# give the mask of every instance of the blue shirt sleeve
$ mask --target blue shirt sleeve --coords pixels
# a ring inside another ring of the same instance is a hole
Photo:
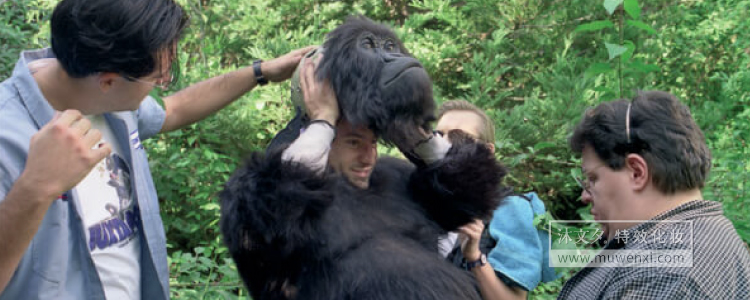
[[[141,141],[145,140],[159,133],[164,123],[166,116],[165,110],[161,107],[153,97],[147,96],[141,104],[137,112],[139,137]]]
[[[12,185],[12,180],[10,177],[3,164],[4,163],[0,161],[0,202],[2,202],[9,191]],[[2,155],[2,149],[0,149],[0,155]]]

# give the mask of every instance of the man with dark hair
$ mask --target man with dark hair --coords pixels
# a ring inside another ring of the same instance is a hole
[[[558,298],[564,299],[747,299],[750,295],[750,255],[729,220],[723,216],[721,203],[703,200],[701,190],[709,173],[711,160],[704,136],[690,114],[689,109],[674,96],[665,92],[640,92],[632,101],[620,100],[604,103],[585,113],[570,139],[571,148],[582,155],[582,202],[591,204],[591,212],[595,220],[602,223],[603,235],[607,240],[602,253],[615,257],[624,253],[639,255],[679,253],[689,261],[676,260],[671,264],[659,258],[638,260],[629,260],[627,264],[613,264],[611,260],[593,261],[567,282]]]
[[[248,67],[198,83],[164,99],[164,109],[148,94],[155,87],[166,88],[172,81],[178,40],[188,20],[182,8],[172,0],[63,0],[56,6],[51,19],[51,49],[22,52],[12,77],[0,83],[0,170],[0,299],[169,299],[169,290],[165,235],[159,213],[158,201],[141,141],[158,133],[177,129],[202,119],[230,103],[259,84],[289,79],[303,55],[311,48],[297,50],[279,58]],[[106,167],[107,162],[119,162],[116,167]]]
[[[460,247],[455,248],[448,257],[454,264],[472,272],[477,280],[479,289],[484,300],[501,299],[526,299],[529,293],[541,282],[551,281],[557,277],[553,268],[549,267],[547,248],[549,237],[547,233],[536,229],[533,223],[535,215],[544,214],[545,209],[544,204],[535,193],[528,193],[522,196],[514,195],[504,197],[494,212],[491,220],[477,220],[460,228]],[[445,135],[454,130],[459,130],[484,144],[494,153],[495,130],[493,122],[483,110],[464,100],[451,100],[442,104],[438,111],[438,118],[435,130]],[[508,194],[502,191],[501,195]]]

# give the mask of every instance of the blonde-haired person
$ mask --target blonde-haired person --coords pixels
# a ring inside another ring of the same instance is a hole
[[[479,289],[484,299],[526,299],[528,295],[540,282],[553,280],[557,277],[554,270],[549,265],[547,252],[548,246],[546,233],[537,230],[533,224],[534,215],[545,213],[544,205],[534,192],[522,195],[504,197],[491,220],[477,220],[458,229],[460,246],[455,248],[447,258],[458,266],[468,269],[477,279]],[[483,110],[465,100],[454,100],[443,103],[438,112],[438,120],[435,129],[444,135],[453,130],[460,130],[484,143],[494,152],[494,123]]]

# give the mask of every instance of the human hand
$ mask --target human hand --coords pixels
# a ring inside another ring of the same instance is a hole
[[[277,58],[261,63],[261,72],[265,78],[272,82],[278,82],[286,80],[290,78],[294,72],[300,61],[308,52],[317,48],[317,46],[309,46],[307,47],[295,50]]]
[[[461,238],[461,247],[462,253],[466,261],[475,261],[479,260],[482,253],[479,247],[481,236],[485,226],[481,219],[475,219],[474,221],[459,228],[458,230],[459,234],[459,238]]]
[[[307,113],[311,120],[324,120],[335,126],[339,116],[339,107],[335,93],[329,80],[325,78],[322,83],[315,78],[315,67],[323,56],[323,54],[319,54],[315,60],[307,59],[300,69],[300,86],[303,95],[303,99]]]
[[[100,143],[102,135],[98,130],[91,128],[91,123],[78,110],[67,110],[61,113],[57,113],[52,120],[31,137],[26,166],[17,182],[34,188],[27,190],[38,193],[39,199],[53,201],[62,193],[71,189],[81,181],[97,163],[111,153],[111,146],[106,143]],[[91,148],[97,145],[96,149]]]

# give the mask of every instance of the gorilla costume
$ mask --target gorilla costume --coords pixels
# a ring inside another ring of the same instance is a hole
[[[298,107],[298,115],[274,140],[266,153],[256,153],[230,179],[221,195],[221,231],[241,275],[254,299],[310,299],[314,300],[353,299],[480,299],[471,275],[448,262],[438,254],[438,237],[477,218],[489,216],[497,205],[500,181],[506,170],[497,163],[489,149],[459,131],[447,134],[452,146],[443,159],[427,164],[407,152],[410,161],[384,157],[377,161],[367,189],[356,188],[342,175],[329,171],[321,174],[300,163],[282,160],[281,155],[286,145],[294,140],[307,121]],[[330,33],[324,45],[325,53],[316,70],[316,78],[329,78],[338,99],[342,117],[352,124],[364,124],[385,141],[403,148],[422,138],[418,133],[420,127],[430,133],[429,122],[434,120],[434,103],[429,78],[419,62],[413,58],[391,30],[364,17],[354,17]]]

